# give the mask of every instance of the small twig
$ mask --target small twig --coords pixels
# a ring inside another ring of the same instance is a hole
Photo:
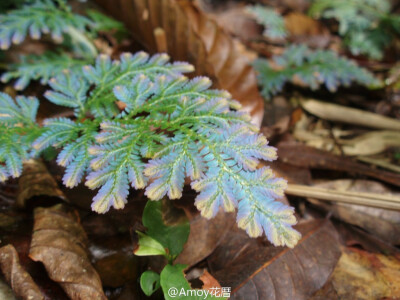
[[[301,185],[293,184],[289,184],[286,190],[286,194],[290,195],[313,198],[321,200],[333,201],[338,202],[361,205],[396,210],[400,210],[400,197],[392,195],[386,194],[366,193],[343,191],[321,188],[310,186]]]

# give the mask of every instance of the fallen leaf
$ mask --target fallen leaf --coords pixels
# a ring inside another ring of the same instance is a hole
[[[354,138],[346,139],[328,137],[324,135],[320,135],[316,132],[311,132],[300,130],[295,130],[293,134],[296,139],[300,141],[306,142],[307,145],[312,146],[319,149],[328,150],[328,151],[339,145],[343,154],[350,156],[365,156],[378,154],[392,147],[400,147],[400,132],[392,131],[374,131],[362,134]]]
[[[206,270],[204,272],[199,278],[203,283],[202,289],[210,291],[212,291],[212,288],[221,288],[221,286],[219,282]]]
[[[369,112],[363,110],[352,108],[330,103],[319,101],[312,99],[308,99],[306,100],[302,100],[301,103],[302,107],[308,112],[316,116],[326,120],[362,126],[372,128],[383,129],[387,129],[396,131],[400,130],[400,120],[395,119],[383,116],[375,113]]]
[[[333,212],[334,216],[348,223],[361,227],[388,242],[396,245],[400,245],[400,213],[399,211],[355,205],[343,203],[333,203],[329,205],[325,203],[317,203],[324,206],[326,210]],[[318,187],[327,188],[337,190],[381,194],[390,194],[395,195],[389,189],[380,183],[368,180],[359,180],[343,179],[317,184]]]
[[[352,174],[357,174],[371,177],[400,187],[400,174],[376,169],[361,163],[355,161],[348,157],[339,156],[294,142],[282,142],[277,145],[279,155],[278,160],[295,166],[316,169],[330,170],[346,172]]]
[[[19,179],[19,187],[17,197],[17,207],[26,207],[45,206],[53,205],[62,201],[67,201],[62,191],[58,187],[57,182],[49,172],[44,164],[41,160],[31,159],[23,163],[23,172]]]
[[[260,126],[264,111],[264,102],[258,90],[256,75],[241,47],[212,20],[205,15],[188,0],[118,0],[114,1],[96,0],[104,9],[126,24],[136,41],[140,42],[151,53],[167,50],[174,60],[184,60],[193,64],[196,69],[196,75],[207,75],[213,80],[215,87],[228,90],[234,98],[242,104],[244,110],[251,114],[253,123]]]
[[[393,256],[400,259],[400,250],[394,246],[370,233],[356,226],[344,222],[336,222],[335,227],[347,247],[355,247],[359,249],[362,249],[368,252],[379,253]]]
[[[400,299],[400,260],[392,256],[386,256],[381,254],[371,253],[361,250],[353,248],[348,248],[343,253],[332,276],[332,287],[337,295],[337,299],[358,299],[362,300],[377,299]],[[321,299],[327,299],[323,295],[319,295]]]
[[[234,214],[223,212],[225,211],[219,211],[215,217],[209,220],[204,218],[199,214],[190,221],[190,232],[188,240],[184,246],[183,251],[177,258],[175,262],[180,264],[184,264],[190,267],[194,265],[209,256],[218,246],[224,237],[231,229],[235,224],[235,218]]]
[[[217,9],[210,7],[207,2],[201,1],[196,1],[196,5],[209,17],[213,19],[218,25],[233,36],[238,37],[242,41],[247,42],[252,40],[259,39],[263,31],[263,27],[257,23],[254,19],[246,10],[246,6],[240,3],[229,2],[225,7],[221,7]]]
[[[71,299],[107,299],[103,293],[102,286],[99,276],[90,263],[86,247],[87,241],[86,234],[73,213],[68,213],[63,205],[57,205],[50,208],[36,208],[34,211],[34,224],[33,233],[30,251],[30,257],[35,261],[39,261],[43,263],[50,278],[54,281],[59,283]]]
[[[0,247],[10,244],[17,250],[20,265],[30,274],[40,289],[46,300],[50,300],[54,299],[61,300],[65,300],[69,299],[60,286],[49,278],[42,264],[31,260],[28,255],[32,237],[33,217],[31,213],[25,210],[18,210],[13,207],[7,209],[4,219],[11,219],[12,221],[11,226],[2,226],[0,221]],[[2,298],[0,292],[0,298],[1,300],[9,298]],[[3,216],[0,216],[2,221]]]
[[[18,253],[15,248],[11,245],[6,245],[0,249],[0,266],[1,270],[5,277],[7,281],[11,286],[16,296],[17,296],[23,299],[36,300],[45,299],[39,288],[33,280],[29,273],[24,270],[19,261]]]
[[[298,225],[296,229],[302,233],[303,237],[294,249],[273,246],[267,242],[247,237],[244,232],[237,230],[229,232],[216,250],[208,259],[212,275],[220,282],[221,286],[232,288],[232,299],[306,299],[324,285],[335,267],[340,255],[338,236],[332,224],[328,221],[315,220]]]

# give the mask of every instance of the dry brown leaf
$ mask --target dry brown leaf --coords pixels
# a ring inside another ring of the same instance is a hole
[[[304,109],[310,113],[323,119],[336,122],[340,122],[350,124],[368,127],[370,128],[385,129],[397,131],[400,130],[400,120],[394,119],[387,117],[374,113],[358,109],[346,107],[340,105],[319,101],[312,99],[308,99],[306,100],[302,100],[301,104]]]
[[[351,224],[359,226],[363,228],[386,241],[396,245],[400,245],[400,211],[377,208],[341,203],[336,203],[329,205],[325,203],[318,203],[323,205],[328,211],[332,211],[335,216]],[[358,180],[342,179],[319,184],[315,186],[337,190],[379,194],[393,194],[387,187],[377,182],[366,180]]]
[[[392,256],[386,256],[381,254],[371,253],[361,250],[353,248],[349,248],[344,251],[332,276],[330,293],[337,295],[336,299],[357,299],[361,300],[380,299],[400,299],[400,261]],[[332,299],[323,293],[328,291],[321,291],[314,299]]]
[[[136,41],[140,42],[149,52],[153,53],[166,50],[174,60],[183,60],[192,63],[196,68],[196,75],[207,75],[213,80],[216,87],[228,90],[236,100],[242,104],[243,108],[252,115],[253,123],[260,126],[264,111],[264,102],[258,90],[256,75],[241,47],[212,20],[205,15],[188,0],[117,0],[113,1],[103,0],[95,0],[106,10],[125,23]]]
[[[252,15],[247,12],[246,7],[243,3],[237,3],[231,2],[225,7],[223,7],[216,9],[213,7],[209,7],[209,2],[199,1],[195,1],[197,6],[209,17],[213,19],[218,25],[233,36],[238,37],[241,41],[246,42],[253,40],[259,39],[263,31],[263,27],[257,23]]]
[[[215,290],[213,291],[212,288],[221,288],[221,286],[217,280],[206,270],[204,272],[199,278],[203,283],[202,289],[206,290],[215,292]]]
[[[310,132],[299,129],[295,129],[293,134],[296,139],[300,141],[306,142],[307,145],[320,149],[329,151],[338,145],[340,145],[340,149],[345,155],[354,156],[365,156],[378,154],[392,147],[400,147],[400,132],[392,131],[374,131],[366,133],[350,139],[332,138],[328,136],[329,132],[322,132],[322,134],[318,134],[318,132]]]
[[[17,196],[17,205],[20,207],[44,205],[53,205],[62,201],[67,201],[67,200],[63,193],[59,188],[56,181],[48,171],[42,160],[31,159],[23,163],[23,172],[19,179],[18,195]]]
[[[175,263],[186,264],[191,267],[211,254],[218,246],[226,234],[235,224],[235,218],[234,214],[230,214],[222,211],[219,211],[217,215],[212,219],[208,220],[200,216],[199,214],[190,221],[190,232],[188,240],[184,247],[183,251],[176,259]]]
[[[7,281],[11,286],[15,294],[22,299],[27,300],[38,300],[45,299],[39,288],[33,280],[29,273],[24,270],[19,261],[18,253],[14,247],[15,246],[9,245],[0,248],[0,268],[5,277]]]
[[[68,213],[62,205],[57,205],[50,208],[36,208],[34,212],[34,226],[30,252],[30,257],[35,261],[39,261],[43,263],[50,278],[54,281],[59,283],[71,299],[107,299],[103,293],[102,286],[99,276],[90,263],[86,247],[87,241],[87,237],[76,216],[72,213]]]
[[[297,229],[304,235],[296,247],[292,249],[280,247],[275,247],[270,244],[259,239],[250,239],[243,231],[237,230],[229,232],[220,245],[208,260],[213,276],[224,286],[232,288],[232,299],[274,299],[278,300],[295,299],[301,300],[306,299],[323,286],[335,267],[340,255],[338,236],[332,224],[328,221],[315,220],[298,225]]]

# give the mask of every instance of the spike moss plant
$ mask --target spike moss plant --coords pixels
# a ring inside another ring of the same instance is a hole
[[[59,149],[57,163],[65,168],[63,183],[71,189],[83,181],[88,188],[98,190],[91,207],[97,213],[106,213],[111,207],[122,209],[126,202],[130,188],[143,189],[150,200],[159,200],[165,197],[176,199],[181,198],[186,177],[190,179],[192,188],[199,193],[194,203],[205,218],[213,218],[221,207],[227,212],[237,211],[237,223],[253,238],[265,234],[273,244],[294,247],[301,235],[291,227],[296,223],[292,208],[276,200],[282,196],[287,183],[282,179],[276,178],[268,167],[259,167],[260,160],[269,161],[276,159],[276,149],[269,146],[266,139],[250,121],[249,115],[240,111],[240,104],[225,91],[210,89],[211,81],[205,77],[189,79],[182,74],[194,71],[192,66],[182,62],[170,63],[167,54],[150,56],[142,51],[135,54],[125,53],[116,61],[103,54],[93,55],[98,52],[91,40],[97,31],[115,27],[114,21],[92,13],[90,18],[72,13],[65,0],[32,0],[20,8],[0,16],[0,48],[7,49],[14,43],[20,43],[28,34],[35,39],[49,33],[54,40],[64,39],[78,58],[65,56],[63,52],[46,54],[39,57],[28,56],[2,75],[4,83],[16,77],[15,87],[21,91],[34,79],[51,87],[44,95],[51,103],[73,109],[73,118],[48,118],[40,126],[36,121],[36,114],[39,104],[38,98],[18,96],[15,100],[5,93],[0,93],[0,182],[21,175],[24,160],[38,156],[49,147]],[[90,53],[87,57],[81,53]]]
[[[198,77],[190,80],[181,74],[193,71],[193,67],[185,63],[169,63],[167,55],[163,54],[150,57],[142,51],[134,55],[127,53],[121,55],[120,60],[111,60],[107,55],[100,55],[94,65],[88,65],[79,70],[74,69],[63,72],[48,82],[51,88],[44,96],[55,104],[74,109],[74,118],[53,118],[45,120],[42,128],[35,123],[35,116],[38,105],[37,98],[17,97],[16,101],[3,92],[0,96],[0,126],[2,143],[0,149],[1,179],[20,176],[23,160],[38,154],[50,146],[60,149],[56,162],[65,168],[64,185],[72,188],[84,180],[89,189],[99,189],[93,200],[92,209],[99,213],[105,213],[112,207],[120,210],[125,205],[130,187],[137,189],[146,189],[145,193],[150,200],[159,200],[165,196],[175,200],[181,197],[186,176],[191,179],[191,187],[198,192],[195,204],[205,218],[213,218],[221,206],[227,212],[238,211],[237,222],[252,237],[260,236],[264,232],[270,241],[276,245],[294,246],[301,235],[291,227],[296,223],[292,208],[275,200],[283,195],[286,184],[285,180],[274,177],[270,169],[266,167],[258,167],[260,160],[270,161],[276,159],[276,151],[250,122],[250,117],[239,110],[240,104],[231,98],[228,92],[210,89],[211,81],[205,77]],[[122,110],[116,105],[117,101],[124,104]]]

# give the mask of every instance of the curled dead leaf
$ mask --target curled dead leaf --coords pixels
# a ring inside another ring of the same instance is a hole
[[[19,179],[19,183],[17,199],[17,205],[20,207],[44,205],[53,205],[62,201],[66,201],[66,198],[63,193],[59,188],[56,181],[48,171],[42,160],[31,159],[23,163],[23,172]]]
[[[34,226],[30,252],[30,257],[35,261],[39,261],[43,263],[50,278],[54,281],[59,283],[71,299],[107,299],[103,292],[101,282],[99,276],[89,261],[88,255],[86,247],[87,241],[87,237],[82,227],[73,213],[68,213],[66,209],[61,205],[57,205],[49,208],[36,208],[34,212]]]
[[[45,299],[39,288],[33,280],[29,273],[20,265],[18,254],[14,246],[10,245],[10,244],[0,248],[0,266],[1,270],[5,277],[7,281],[11,286],[15,294],[19,297],[25,300],[40,300]]]

